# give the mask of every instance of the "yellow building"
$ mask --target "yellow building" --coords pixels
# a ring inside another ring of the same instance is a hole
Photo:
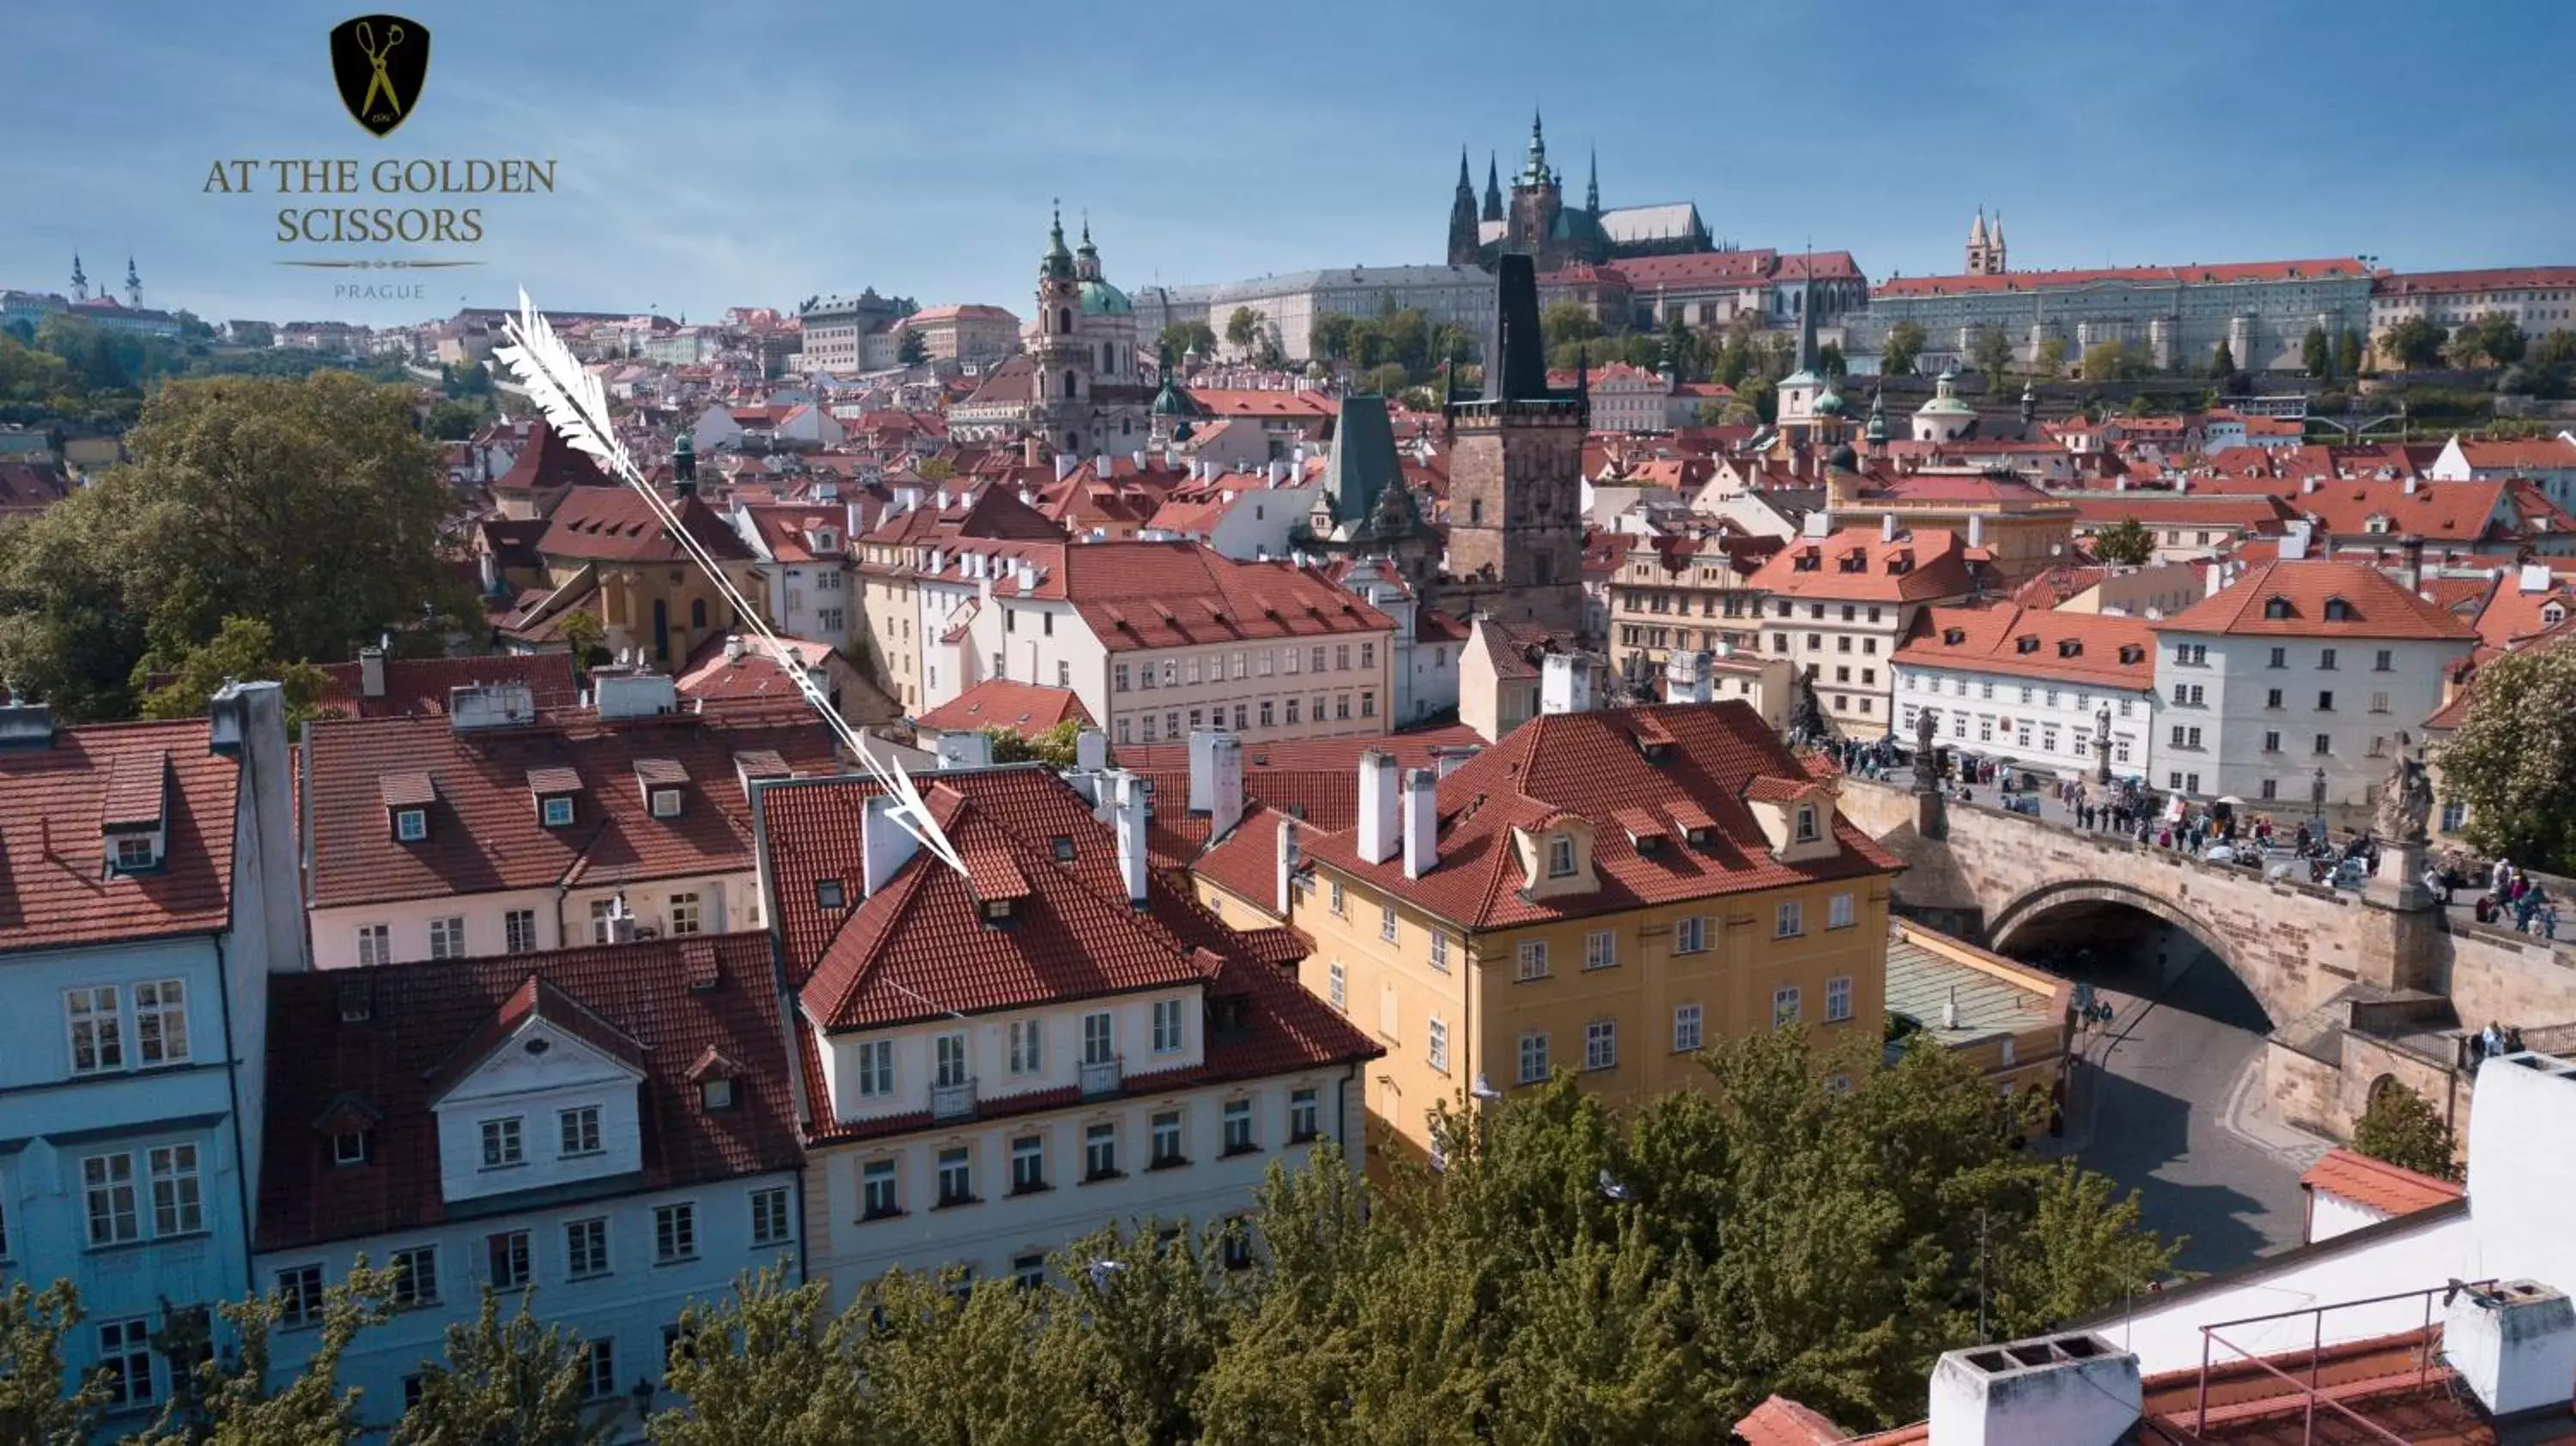
[[[586,612],[603,625],[604,647],[671,671],[708,641],[745,627],[733,603],[720,591],[642,497],[625,487],[575,486],[564,492],[547,515],[544,531],[533,546],[543,568],[543,581],[500,626],[504,637],[525,648],[560,643],[563,620],[575,611]],[[670,503],[681,524],[757,613],[768,610],[766,581],[748,544],[692,491],[683,490]]]
[[[1826,1047],[1882,1030],[1889,883],[1897,862],[1837,815],[1832,781],[1809,778],[1751,707],[1724,702],[1540,715],[1440,780],[1374,749],[1361,758],[1356,828],[1284,830],[1263,814],[1247,821],[1238,853],[1271,836],[1289,848],[1288,922],[1313,942],[1300,980],[1388,1049],[1370,1070],[1364,1098],[1388,1142],[1430,1148],[1429,1111],[1482,1089],[1506,1093],[1565,1069],[1613,1099],[1632,1100],[1706,1077],[1691,1057],[1719,1039],[1802,1020]],[[1275,913],[1280,890],[1263,890],[1258,859],[1237,859],[1231,873],[1199,884],[1229,918]]]
[[[1828,475],[1826,509],[1835,527],[1869,526],[1892,516],[1898,529],[1945,530],[1961,535],[1971,549],[1982,550],[1995,571],[2006,581],[2017,581],[2073,559],[2078,507],[2015,477],[1972,467],[1924,466],[1875,486],[1859,474],[1837,471]]]

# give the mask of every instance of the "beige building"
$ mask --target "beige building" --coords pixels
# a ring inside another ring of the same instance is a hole
[[[1765,563],[1750,582],[1762,599],[1762,653],[1785,660],[1814,686],[1823,723],[1844,736],[1867,740],[1885,736],[1894,723],[1892,654],[1925,607],[1971,599],[1987,589],[1984,565],[1971,561],[1964,539],[1947,531],[1903,531],[1890,518],[1877,529],[1853,529],[1795,540]]]
[[[1619,676],[1633,680],[1654,675],[1672,652],[1753,651],[1762,630],[1758,597],[1749,584],[1763,562],[1785,544],[1779,537],[1745,535],[1721,524],[1700,537],[1634,537],[1607,586],[1609,658]]]
[[[918,333],[923,339],[926,353],[932,361],[977,365],[994,363],[1017,352],[1020,344],[1021,321],[1004,308],[982,304],[964,304],[926,308],[902,319],[895,327],[899,340],[901,333]]]

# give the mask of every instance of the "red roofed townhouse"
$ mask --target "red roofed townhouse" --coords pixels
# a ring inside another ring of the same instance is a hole
[[[948,734],[968,735],[998,729],[1030,741],[1069,721],[1087,729],[1095,724],[1077,695],[1071,691],[991,678],[915,720],[923,747],[934,747]]]
[[[1236,561],[1194,542],[1113,542],[988,548],[962,543],[915,576],[930,634],[923,672],[924,706],[934,709],[983,681],[997,679],[1070,690],[1117,744],[1183,741],[1196,728],[1225,725],[1246,740],[1381,735],[1393,725],[1393,619],[1318,571],[1285,561]]]
[[[2189,562],[2229,552],[2256,538],[2281,536],[2298,515],[2292,499],[2266,495],[2134,492],[2094,493],[2067,498],[2076,509],[2072,525],[2076,538],[2088,541],[2106,528],[2134,520],[2147,529],[2155,545],[2151,560],[2157,563]]]
[[[361,648],[356,661],[319,665],[329,681],[315,705],[346,717],[374,718],[444,714],[453,690],[505,683],[524,686],[541,709],[576,705],[579,690],[570,656],[563,653],[421,658],[389,658],[380,647]]]
[[[394,1272],[395,1312],[360,1335],[338,1367],[369,1427],[390,1426],[449,1326],[474,1320],[483,1291],[533,1291],[544,1316],[567,1324],[586,1353],[586,1418],[621,1439],[638,1439],[638,1383],[661,1383],[669,1331],[687,1306],[717,1301],[744,1271],[775,1266],[799,1280],[803,1229],[794,1075],[766,936],[755,933],[435,961],[279,978],[271,990],[266,1021],[278,1041],[263,1083],[273,1119],[261,1156],[254,1284],[285,1302],[277,1363],[292,1372],[310,1348],[324,1293],[360,1259]]]
[[[795,1002],[807,1152],[805,1261],[841,1301],[885,1269],[963,1266],[973,1275],[1041,1279],[1051,1250],[1103,1226],[1145,1218],[1209,1228],[1242,1211],[1273,1161],[1295,1166],[1318,1139],[1341,1141],[1355,1170],[1364,1162],[1359,1075],[1381,1046],[1297,987],[1261,941],[1230,928],[1153,870],[1146,848],[1148,793],[1134,774],[1096,770],[1068,778],[1027,765],[942,771],[925,790],[932,817],[964,868],[952,868],[889,818],[887,799],[866,779],[765,784],[757,793],[757,834],[773,939]],[[1228,1236],[1224,1254],[1238,1260],[1247,1243]]]
[[[1334,831],[1299,829],[1277,865],[1291,876],[1288,923],[1313,942],[1299,975],[1310,993],[1384,1043],[1387,1057],[1368,1071],[1372,1122],[1416,1154],[1434,1151],[1429,1112],[1485,1090],[1511,1091],[1562,1070],[1623,1102],[1706,1079],[1693,1058],[1707,1044],[1798,1020],[1815,1025],[1821,1042],[1877,1037],[1884,1015],[1889,884],[1898,863],[1837,813],[1835,781],[1812,778],[1750,706],[1729,702],[1541,714],[1441,777],[1374,749],[1360,756],[1357,825]],[[1228,872],[1251,887],[1246,860]]]
[[[1899,737],[1913,739],[1920,714],[1933,712],[1940,742],[1965,754],[2090,778],[2100,760],[2096,740],[2111,739],[2110,765],[2119,777],[2150,776],[2157,711],[2155,633],[2142,618],[2053,611],[2010,605],[1926,608],[1893,658]]]
[[[934,636],[919,582],[959,566],[955,557],[966,545],[1010,543],[1051,544],[1063,542],[1062,529],[1005,486],[987,483],[978,489],[941,484],[936,486],[898,485],[894,503],[857,545],[854,586],[867,644],[889,693],[909,713],[934,704],[926,698],[925,658]]]
[[[837,647],[853,643],[860,635],[856,608],[851,607],[853,539],[865,515],[862,502],[843,503],[736,505],[727,518],[759,563],[768,602],[767,622],[785,636],[823,641]]]
[[[151,1414],[178,1384],[156,1341],[259,1285],[251,1269],[249,1201],[259,1187],[262,1138],[274,1113],[259,1087],[269,1061],[269,989],[308,968],[296,898],[291,773],[278,684],[227,684],[200,720],[56,728],[45,704],[0,704],[0,856],[8,867],[0,946],[6,954],[8,1032],[0,1036],[0,1129],[11,1144],[0,1164],[0,1218],[13,1274],[36,1281],[68,1280],[78,1288],[85,1317],[63,1337],[64,1365],[104,1373],[110,1409]]]
[[[1992,590],[1998,583],[1983,555],[1954,531],[1901,529],[1890,522],[1875,528],[1845,528],[1827,535],[1797,537],[1768,559],[1745,585],[1760,595],[1761,631],[1757,651],[1789,662],[1813,687],[1822,723],[1845,736],[1869,740],[1887,736],[1893,724],[1891,656],[1925,607],[1962,602]]]
[[[542,713],[522,688],[501,685],[457,697],[446,716],[312,723],[301,757],[309,919],[315,959],[325,969],[555,949],[569,943],[721,933],[760,926],[749,833],[749,785],[756,779],[838,771],[828,732],[802,705],[681,713],[669,677],[594,673],[595,706]]]
[[[703,572],[690,551],[643,496],[628,487],[577,487],[554,506],[534,547],[544,563],[545,582],[500,623],[501,637],[516,651],[543,651],[561,647],[560,622],[571,611],[585,611],[603,625],[606,646],[612,653],[667,668],[684,659],[709,636],[739,631],[743,625],[735,607]],[[689,463],[666,499],[680,526],[756,611],[769,607],[758,557],[722,516],[695,494],[694,463]]]
[[[2219,593],[2152,626],[2158,642],[2155,672],[2164,729],[2154,748],[2155,784],[2179,793],[2308,806],[2322,790],[2324,804],[2339,811],[2370,808],[2401,751],[2410,749],[2426,718],[2442,706],[2447,674],[2478,643],[2474,627],[2367,563],[2291,558],[2253,568]]]
[[[2500,441],[2465,440],[2453,435],[2425,471],[2426,477],[2438,481],[2525,479],[2537,482],[2550,501],[2561,508],[2576,509],[2576,440],[2564,431],[2555,437]]]

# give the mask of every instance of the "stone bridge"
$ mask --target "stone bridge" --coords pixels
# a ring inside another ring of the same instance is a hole
[[[2072,937],[2112,907],[2136,910],[2181,929],[2224,961],[2281,1028],[2338,997],[2447,996],[2460,1019],[2548,1023],[2576,1020],[2576,950],[2448,918],[2439,908],[2407,908],[2385,887],[2363,893],[2267,880],[2248,868],[2206,864],[2181,854],[1978,804],[1942,804],[1931,838],[1909,790],[1847,777],[1840,782],[1844,814],[1908,862],[1894,889],[1899,907],[2007,953],[2018,945]]]

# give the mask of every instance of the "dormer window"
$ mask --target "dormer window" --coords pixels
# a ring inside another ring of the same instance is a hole
[[[362,1130],[346,1130],[334,1134],[332,1138],[333,1163],[335,1167],[349,1167],[366,1164],[369,1153],[369,1132]]]
[[[560,828],[569,826],[574,822],[575,812],[573,799],[567,796],[546,797],[540,801],[542,824],[548,828]]]
[[[819,909],[836,910],[844,907],[844,894],[841,881],[837,879],[817,880],[815,886],[816,905]]]
[[[412,843],[424,840],[427,835],[427,808],[436,796],[435,784],[426,771],[383,775],[379,780],[380,800],[388,811],[393,835],[397,842]]]
[[[2017,653],[2028,654],[2036,652],[2039,647],[2039,639],[2034,635],[2023,635],[2015,639]]]
[[[651,791],[650,810],[653,817],[666,819],[679,817],[682,811],[682,792],[676,788],[658,788]]]
[[[120,873],[138,873],[157,867],[160,861],[152,836],[143,834],[127,834],[114,839],[114,866]]]
[[[2060,639],[2058,647],[2059,656],[2071,658],[2081,654],[2081,642],[2074,639]]]
[[[645,758],[634,761],[634,771],[652,817],[662,819],[678,817],[682,811],[681,786],[688,781],[687,771],[681,763],[673,759]]]
[[[1574,840],[1567,834],[1558,833],[1550,835],[1547,847],[1547,875],[1551,878],[1572,877],[1576,872],[1576,852]]]
[[[2350,605],[2345,599],[2338,597],[2331,597],[2325,602],[2324,614],[2326,621],[2347,621],[2351,619],[2352,613]]]
[[[1056,835],[1051,838],[1051,847],[1053,856],[1057,862],[1067,864],[1073,862],[1075,855],[1075,847],[1070,835]]]
[[[2291,605],[2285,597],[2274,596],[2266,600],[2264,606],[2264,615],[2266,619],[2273,620],[2289,619],[2292,615]]]
[[[425,839],[427,834],[426,810],[419,808],[405,808],[394,811],[394,834],[397,841],[405,843],[419,842]]]
[[[734,1081],[729,1077],[711,1077],[701,1081],[701,1100],[703,1108],[712,1111],[731,1109],[735,1101]]]
[[[1945,646],[1959,646],[1965,643],[1965,629],[1953,627],[1943,630],[1942,641]]]
[[[1006,924],[1012,916],[1012,900],[1008,898],[993,898],[980,901],[979,912],[984,921],[991,924]]]
[[[1801,805],[1796,812],[1794,838],[1796,842],[1805,843],[1814,842],[1818,837],[1818,821],[1816,809],[1811,805]]]
[[[2122,664],[2133,665],[2143,661],[2143,649],[2140,645],[2122,645],[2119,651],[2119,659]]]

